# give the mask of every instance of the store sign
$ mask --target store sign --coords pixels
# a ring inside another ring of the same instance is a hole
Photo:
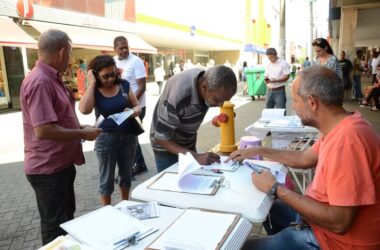
[[[18,0],[17,3],[17,11],[20,17],[22,17],[26,19],[30,19],[33,17],[34,13],[33,4],[33,0]]]

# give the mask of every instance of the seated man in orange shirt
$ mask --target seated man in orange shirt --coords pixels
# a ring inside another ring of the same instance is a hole
[[[343,98],[342,83],[336,74],[329,69],[319,66],[311,66],[301,72],[294,82],[292,91],[294,108],[304,125],[312,126],[320,130],[320,138],[308,151],[301,151],[279,150],[259,147],[240,150],[231,153],[230,158],[238,161],[255,155],[259,155],[295,168],[304,169],[315,167],[315,177],[303,196],[279,184],[271,173],[267,171],[252,174],[253,185],[276,200],[264,225],[267,232],[270,236],[248,240],[244,249],[374,249],[380,249],[380,140],[373,127],[357,112],[348,112],[342,106]]]

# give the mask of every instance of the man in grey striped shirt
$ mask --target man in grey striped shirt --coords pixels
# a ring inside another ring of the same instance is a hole
[[[237,81],[234,72],[226,66],[220,65],[209,69],[205,71],[201,69],[195,68],[184,71],[174,76],[167,80],[166,85],[158,101],[154,111],[150,133],[150,138],[154,154],[158,173],[177,162],[179,153],[183,153],[190,152],[200,164],[207,165],[215,162],[219,162],[219,156],[211,152],[201,153],[196,152],[196,146],[197,132],[207,112],[209,107],[221,107],[225,101],[230,100],[237,90]]]

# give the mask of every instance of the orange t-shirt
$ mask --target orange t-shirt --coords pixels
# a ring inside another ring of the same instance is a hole
[[[320,202],[336,206],[359,206],[357,216],[348,232],[343,235],[338,235],[310,222],[314,233],[322,249],[340,249],[344,250],[355,249],[380,249],[380,139],[371,125],[363,119],[360,113],[356,112],[344,119],[326,136],[321,138],[313,145],[312,149],[318,156],[318,161],[315,174],[313,181],[308,187],[305,194],[310,197]]]

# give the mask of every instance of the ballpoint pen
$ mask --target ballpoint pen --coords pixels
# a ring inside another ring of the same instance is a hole
[[[112,244],[116,247],[113,248],[113,250],[120,249],[121,246],[125,247],[127,246],[136,244],[138,234],[141,233],[138,231],[136,232],[130,236],[126,238],[124,238]]]

